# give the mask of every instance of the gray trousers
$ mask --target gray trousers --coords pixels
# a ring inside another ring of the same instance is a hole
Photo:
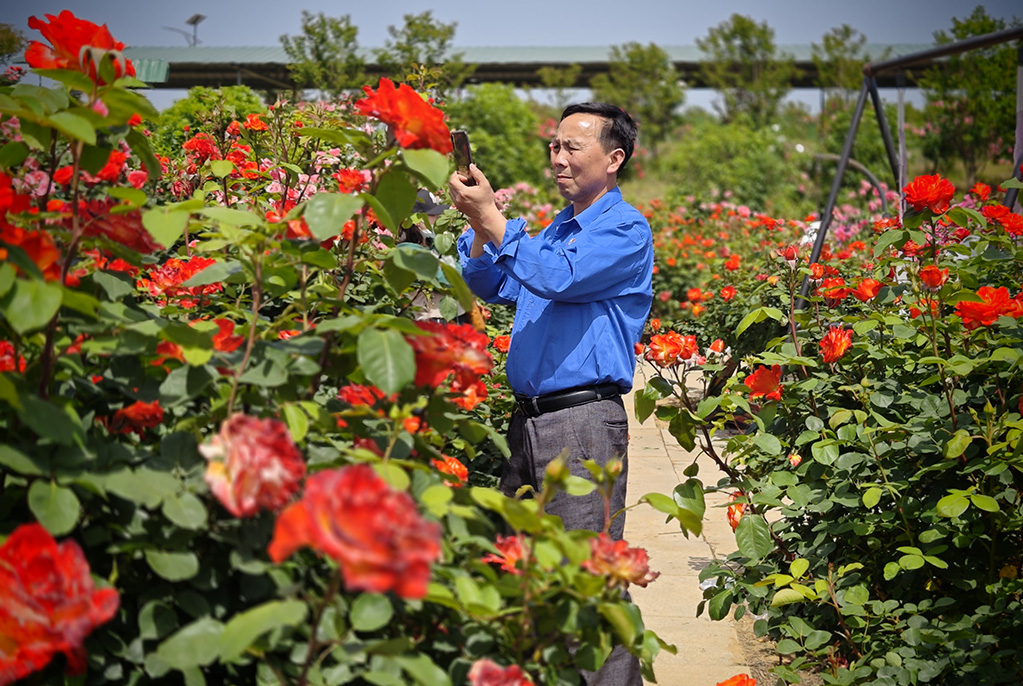
[[[628,470],[628,417],[620,397],[615,397],[529,418],[519,411],[513,413],[509,429],[508,439],[511,456],[502,473],[500,485],[503,492],[512,498],[521,486],[528,484],[538,491],[542,483],[546,467],[565,449],[569,449],[568,464],[571,474],[590,480],[591,476],[582,463],[591,459],[602,465],[615,456],[623,461],[622,471],[613,488],[609,511],[611,515],[625,507]],[[605,509],[602,497],[596,492],[583,496],[572,496],[560,491],[545,508],[546,513],[561,517],[566,529],[588,529],[595,532],[603,531],[605,523]],[[643,686],[638,659],[621,646],[616,646],[599,672],[582,671],[587,686]],[[608,533],[618,541],[623,537],[624,519],[624,513],[613,520]]]

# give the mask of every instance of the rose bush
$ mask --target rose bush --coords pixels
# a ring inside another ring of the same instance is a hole
[[[745,350],[722,394],[710,395],[698,380],[713,377],[721,366],[711,359],[664,364],[660,353],[646,353],[658,374],[636,398],[640,418],[656,413],[685,447],[699,446],[719,465],[721,476],[707,478],[707,488],[731,493],[726,515],[735,532],[738,551],[701,572],[707,589],[699,610],[714,619],[753,613],[757,633],[771,637],[786,660],[772,671],[785,682],[798,682],[800,669],[816,669],[828,684],[967,683],[1017,683],[1021,678],[1021,544],[1023,540],[1023,417],[1023,330],[1023,254],[1019,245],[1023,219],[976,186],[960,198],[946,178],[918,177],[903,190],[909,210],[902,221],[878,216],[871,235],[849,236],[859,247],[826,250],[818,264],[784,252],[755,262],[767,275],[754,292],[772,304],[738,313],[737,337],[758,321],[770,323],[772,336],[761,351]],[[673,498],[691,519],[704,513],[696,463]],[[806,300],[799,293],[804,277],[811,283]],[[749,422],[746,431],[733,431],[739,418]],[[1002,188],[1023,188],[1018,179],[1009,179]]]
[[[487,333],[451,324],[419,325],[407,316],[420,285],[442,292],[450,316],[474,304],[451,255],[457,223],[438,224],[435,253],[394,239],[412,220],[417,188],[441,189],[450,172],[448,131],[442,112],[409,87],[384,81],[347,103],[276,103],[265,112],[190,130],[175,155],[156,155],[146,127],[158,118],[109,31],[66,12],[48,19],[42,47],[31,47],[26,59],[54,88],[22,84],[0,86],[0,508],[4,516],[4,599],[0,620],[0,684],[28,675],[58,682],[66,666],[86,683],[417,683],[427,686],[514,679],[522,683],[579,684],[578,668],[597,669],[616,644],[637,653],[649,679],[654,656],[665,647],[619,589],[652,579],[639,550],[600,548],[600,565],[591,565],[593,532],[569,531],[542,510],[556,487],[584,493],[593,484],[555,474],[532,500],[510,500],[491,488],[495,457],[507,452],[501,425],[511,405]],[[514,537],[522,549],[514,565],[493,566],[490,556],[503,555],[500,536]],[[507,334],[506,320],[489,332]]]

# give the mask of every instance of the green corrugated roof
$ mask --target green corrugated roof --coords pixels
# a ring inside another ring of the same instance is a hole
[[[278,46],[236,46],[154,47],[140,46],[126,49],[125,53],[131,60],[155,59],[173,63],[230,63],[251,64],[266,63],[287,64],[289,60],[283,48]],[[612,46],[519,46],[483,47],[453,47],[451,54],[461,53],[464,61],[472,63],[504,63],[606,62]],[[879,57],[888,48],[892,56],[905,55],[932,47],[931,45],[912,44],[892,45],[869,44],[863,49],[869,57]],[[660,46],[673,61],[700,62],[703,58],[702,50],[694,46]],[[787,54],[799,61],[812,60],[812,45],[777,45],[777,54]],[[369,60],[373,57],[374,49],[364,48],[359,51]]]

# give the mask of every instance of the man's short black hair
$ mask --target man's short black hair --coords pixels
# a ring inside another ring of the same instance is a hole
[[[637,128],[631,116],[619,107],[608,103],[592,102],[586,102],[570,105],[562,112],[561,121],[573,114],[590,114],[598,116],[604,119],[605,123],[599,136],[599,141],[605,151],[609,152],[620,147],[626,155],[619,169],[619,174],[626,165],[633,154],[637,135]]]

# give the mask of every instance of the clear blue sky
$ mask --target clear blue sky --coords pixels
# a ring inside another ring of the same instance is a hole
[[[962,0],[587,0],[513,0],[503,3],[486,0],[372,0],[353,3],[330,0],[304,0],[293,4],[285,0],[63,0],[0,1],[0,22],[15,25],[31,40],[40,36],[27,26],[28,18],[69,9],[81,18],[107,24],[115,38],[131,46],[186,45],[186,38],[164,26],[192,32],[184,21],[197,12],[207,16],[197,29],[201,43],[209,46],[278,45],[280,34],[299,34],[302,9],[334,16],[348,14],[359,29],[358,42],[363,47],[381,47],[388,38],[388,26],[403,26],[405,15],[431,10],[435,19],[444,23],[457,22],[454,46],[526,46],[533,45],[600,46],[635,42],[665,45],[689,45],[736,12],[768,24],[775,30],[776,44],[817,44],[828,30],[848,23],[875,43],[930,44],[935,31],[951,29],[953,17],[964,18],[980,3],[991,14],[1011,22],[1015,16],[1023,20],[1023,4],[1018,0],[990,0],[978,3]],[[169,104],[170,93],[153,92],[151,99],[161,108]]]
[[[767,23],[775,29],[777,43],[807,44],[818,41],[831,28],[847,22],[877,43],[930,43],[936,30],[951,28],[953,17],[966,17],[977,4],[984,4],[989,14],[1010,20],[1015,15],[1023,19],[1023,4],[1016,0],[990,0],[978,3],[968,0],[663,0],[513,0],[503,3],[486,0],[373,0],[354,3],[325,0],[184,0],[159,1],[147,0],[4,0],[0,5],[0,22],[13,24],[29,35],[37,33],[26,28],[28,18],[67,9],[88,20],[107,24],[115,37],[129,45],[186,45],[183,35],[162,28],[166,26],[192,31],[184,21],[194,13],[207,15],[197,34],[205,45],[278,45],[280,34],[300,32],[301,9],[335,16],[349,14],[359,30],[359,43],[366,47],[380,47],[386,39],[388,26],[402,26],[404,15],[432,10],[435,18],[444,23],[457,22],[456,46],[545,45],[614,45],[634,41],[664,45],[688,45],[736,12]]]

